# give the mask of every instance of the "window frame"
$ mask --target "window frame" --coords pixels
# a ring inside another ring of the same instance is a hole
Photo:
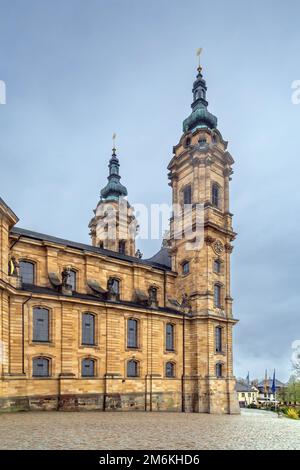
[[[219,354],[223,354],[223,331],[225,329],[221,326],[219,325],[215,327],[215,353]]]
[[[221,188],[220,184],[214,181],[213,183],[212,181],[211,192],[211,202],[213,207],[219,209],[221,209]],[[215,189],[217,192],[217,194],[215,194]],[[214,201],[217,200],[217,203]]]
[[[121,287],[122,283],[121,279],[115,276],[110,276],[107,281],[107,288],[108,290],[108,285],[111,279],[112,280],[116,282],[117,282],[118,286],[118,293],[113,295],[116,295],[116,299],[119,300],[120,300],[121,296]]]
[[[44,344],[51,343],[51,319],[50,317],[51,313],[51,309],[45,306],[37,305],[33,306],[32,305],[31,324],[32,326],[31,343],[36,344],[36,343],[40,343]],[[47,311],[48,315],[47,323],[48,333],[48,339],[46,340],[36,339],[35,336],[35,319],[34,321],[35,314],[35,310],[40,310],[38,309]]]
[[[124,239],[120,240],[119,239],[118,246],[118,253],[121,254],[125,255],[126,253],[126,240],[122,240]]]
[[[91,357],[84,357],[82,358],[81,359],[81,378],[87,378],[87,379],[91,378],[95,378],[97,375],[97,361],[95,358]],[[89,361],[89,362],[93,363],[93,375],[84,375],[83,373],[83,369],[84,371],[83,365],[85,361]]]
[[[139,349],[139,333],[140,329],[139,320],[133,317],[130,317],[126,319],[126,348],[129,349],[135,349],[133,350]],[[129,338],[130,330],[129,323],[131,322],[135,322],[136,327],[135,330],[135,344],[134,346],[129,344]]]
[[[165,325],[165,348],[166,352],[175,352],[175,327],[174,323],[168,322]],[[171,347],[168,347],[168,337],[170,337],[168,334],[168,327],[171,327],[172,334],[171,339]]]
[[[214,307],[220,309],[222,309],[223,308],[222,303],[222,292],[223,288],[222,284],[221,284],[217,282],[217,283],[214,284]],[[218,290],[218,297],[216,294],[216,290]]]
[[[165,364],[165,377],[169,379],[175,378],[176,376],[176,366],[175,362],[171,361],[167,361]],[[172,367],[172,375],[168,375],[168,371],[167,373],[168,367],[170,364]]]
[[[138,360],[134,359],[128,359],[126,363],[126,377],[129,378],[138,378],[140,375],[140,365]],[[135,365],[135,375],[132,375],[128,373],[128,370],[129,364],[133,364],[134,363]]]
[[[84,347],[93,347],[97,346],[96,335],[96,319],[97,317],[95,313],[87,311],[81,313],[81,346]],[[84,318],[87,314],[93,318],[93,343],[88,343],[84,342],[84,333],[83,324]]]
[[[193,184],[186,184],[182,189],[182,197],[183,205],[192,205],[193,196],[192,185]],[[187,189],[189,191],[188,194],[188,202],[186,202],[186,193]]]
[[[37,273],[36,266],[36,262],[30,259],[29,259],[24,258],[19,260],[19,270],[22,284],[32,285],[36,285],[36,271]],[[26,263],[31,265],[33,269],[33,282],[24,282],[22,276],[21,269],[22,271],[21,265],[22,263]]]
[[[77,288],[78,278],[77,280],[78,275],[78,271],[76,269],[72,268],[71,267],[70,272],[73,273],[75,282],[74,288],[74,290],[72,285],[72,292],[77,292]]]
[[[47,356],[39,355],[40,356],[36,356],[32,357],[31,363],[32,371],[32,377],[35,379],[48,378],[52,376],[52,359]],[[37,360],[43,360],[47,361],[47,375],[37,375],[34,373],[35,367],[34,365],[35,361],[39,361]]]
[[[224,363],[219,361],[215,365],[215,374],[218,379],[220,378],[224,378]]]
[[[221,259],[217,258],[216,257],[213,261],[213,272],[216,274],[222,274],[222,263]],[[215,269],[217,264],[218,268],[219,269]]]
[[[186,276],[186,275],[190,274],[190,261],[186,260],[181,263],[182,270],[182,274]],[[187,270],[185,272],[185,266],[187,266]]]

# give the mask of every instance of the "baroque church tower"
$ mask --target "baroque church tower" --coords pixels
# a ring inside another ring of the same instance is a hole
[[[227,149],[227,143],[217,128],[217,118],[207,110],[208,104],[206,97],[207,87],[202,74],[202,69],[199,64],[197,76],[192,89],[193,95],[192,112],[183,123],[183,133],[178,144],[173,148],[174,154],[168,166],[170,183],[172,188],[173,214],[171,218],[169,247],[172,263],[172,270],[178,273],[176,281],[176,291],[189,299],[192,319],[190,323],[187,356],[186,376],[199,376],[198,407],[199,411],[214,411],[221,408],[231,413],[238,411],[234,388],[235,381],[232,370],[232,327],[236,322],[232,316],[232,300],[230,290],[230,256],[233,248],[231,243],[236,235],[232,228],[232,217],[229,206],[229,183],[234,161]],[[226,380],[218,379],[226,376]]]
[[[137,230],[137,226],[133,208],[131,207],[126,198],[128,193],[126,187],[121,184],[119,170],[120,165],[116,153],[115,146],[112,150],[112,155],[108,165],[109,169],[108,182],[106,186],[100,191],[100,199],[94,212],[95,215],[89,223],[90,232],[93,246],[99,247],[131,256],[135,256],[135,238]]]

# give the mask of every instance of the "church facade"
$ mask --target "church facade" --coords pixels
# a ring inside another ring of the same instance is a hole
[[[230,288],[230,260],[235,236],[229,204],[229,185],[234,161],[227,149],[227,143],[217,128],[217,118],[209,112],[206,97],[207,88],[200,65],[193,89],[192,113],[183,123],[183,134],[175,147],[168,167],[173,207],[169,234],[163,242],[161,250],[149,259],[144,260],[134,244],[138,227],[134,212],[127,199],[127,188],[120,183],[120,164],[114,148],[109,163],[108,183],[101,191],[100,198],[89,225],[91,244],[87,245],[16,227],[18,218],[9,206],[0,198],[0,408],[4,410],[113,410],[172,411],[218,413],[239,413],[233,373],[232,329],[237,321],[233,315]],[[188,219],[190,230],[183,230]]]

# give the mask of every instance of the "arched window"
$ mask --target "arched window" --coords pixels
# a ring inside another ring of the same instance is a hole
[[[82,377],[94,377],[95,375],[95,360],[90,358],[86,358],[82,360],[82,368],[81,373]]]
[[[170,351],[174,351],[174,325],[173,325],[170,323],[169,322],[166,326],[166,350]]]
[[[215,349],[218,353],[222,352],[222,331],[223,331],[222,327],[219,326],[215,328]]]
[[[191,145],[191,138],[189,137],[187,137],[185,141],[185,146],[187,147]]]
[[[128,319],[127,322],[127,347],[130,348],[137,348],[138,346],[138,321],[134,319]]]
[[[19,262],[20,269],[20,273],[21,279],[23,284],[34,284],[35,282],[35,264],[29,261],[23,260]]]
[[[192,203],[192,189],[190,184],[183,189],[183,203],[188,205]]]
[[[33,336],[32,340],[35,342],[49,342],[49,310],[45,308],[40,307],[36,307],[34,308],[33,309]]]
[[[217,363],[216,366],[216,377],[219,378],[223,377],[223,364],[221,363]]]
[[[138,377],[138,362],[134,360],[129,360],[127,363],[127,377]]]
[[[185,274],[189,274],[190,268],[189,263],[190,262],[186,261],[184,263],[183,261],[182,268],[182,273]]]
[[[166,365],[166,377],[169,378],[173,378],[175,375],[175,364],[171,362],[167,362]]]
[[[93,314],[89,313],[84,313],[82,316],[82,344],[85,345],[94,345],[95,343],[95,317]]]
[[[76,271],[72,270],[70,270],[69,273],[70,274],[68,279],[68,283],[72,286],[72,291],[76,291]]]
[[[222,288],[220,284],[215,284],[214,287],[214,306],[217,308],[221,308],[221,298]]]
[[[207,143],[206,139],[201,138],[198,142],[200,147],[205,147]]]
[[[33,371],[33,376],[36,377],[49,377],[50,373],[50,369],[49,364],[50,366],[50,361],[48,358],[44,357],[38,357],[33,359],[32,367]]]
[[[157,304],[157,293],[158,291],[156,287],[155,286],[151,286],[148,291],[149,295],[149,298],[150,304]]]
[[[218,274],[222,273],[221,272],[221,260],[217,259],[215,260],[214,261],[214,272]]]
[[[220,206],[220,188],[218,184],[217,183],[213,183],[212,188],[212,203],[215,207],[219,208]]]
[[[126,252],[126,241],[124,240],[120,240],[119,243],[119,253],[121,254],[125,254]]]
[[[118,279],[114,278],[109,278],[107,285],[108,290],[109,294],[113,295],[117,297],[118,300],[120,296],[120,282]]]

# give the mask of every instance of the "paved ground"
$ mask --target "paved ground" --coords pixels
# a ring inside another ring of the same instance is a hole
[[[274,414],[269,412],[250,410],[242,410],[241,416],[217,416],[202,414],[119,412],[104,413],[100,412],[36,412],[0,414],[0,449],[152,449],[170,449],[185,450],[220,449],[300,449],[300,421],[295,421],[285,418],[279,418]]]

